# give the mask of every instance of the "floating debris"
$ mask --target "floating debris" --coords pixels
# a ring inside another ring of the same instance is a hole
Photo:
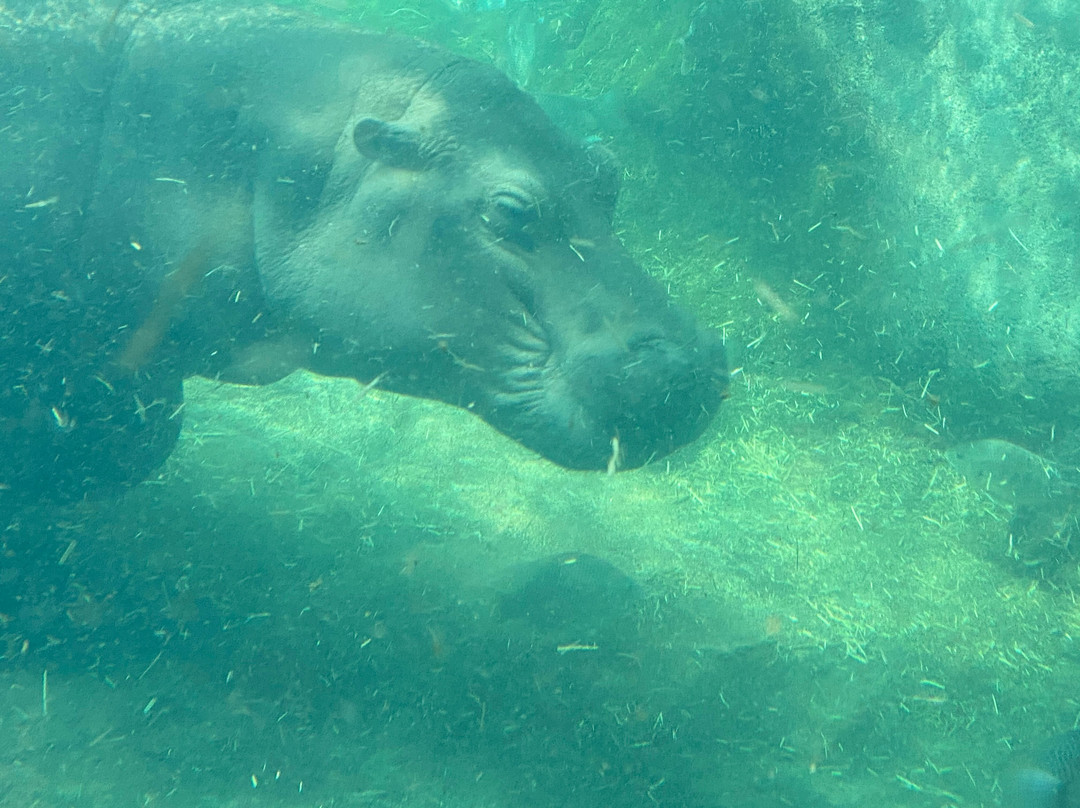
[[[946,458],[968,481],[970,485],[986,493],[996,501],[1010,506],[1043,503],[1054,495],[1060,483],[1057,473],[1049,462],[1039,455],[1009,441],[998,439],[982,439],[956,446],[946,451]]]
[[[947,460],[967,479],[968,483],[1011,511],[1004,552],[1023,572],[1047,575],[1072,556],[1071,539],[1078,534],[1077,515],[1075,511],[1076,486],[1064,481],[1046,458],[1008,441],[997,439],[984,439],[956,446],[946,452]]]

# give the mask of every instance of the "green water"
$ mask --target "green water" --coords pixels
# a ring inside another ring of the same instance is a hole
[[[603,113],[566,123],[609,142],[625,166],[617,229],[636,258],[704,321],[725,333],[734,372],[731,397],[707,436],[670,458],[619,476],[567,472],[541,460],[462,411],[300,374],[263,389],[189,381],[182,441],[159,475],[116,500],[7,509],[1,586],[22,586],[19,607],[0,619],[0,803],[15,806],[687,806],[996,806],[1013,755],[1073,725],[1078,699],[1076,509],[1078,396],[1023,353],[1022,329],[1060,301],[1018,292],[1010,278],[1044,272],[1077,283],[1071,256],[1077,233],[1077,12],[1065,3],[885,2],[566,2],[495,9],[341,1],[309,6],[363,26],[411,33],[513,70],[534,93],[592,99]],[[1036,505],[1049,519],[1033,519],[989,484],[1010,473],[993,451],[963,467],[948,454],[975,438],[1016,442],[1055,485]]]

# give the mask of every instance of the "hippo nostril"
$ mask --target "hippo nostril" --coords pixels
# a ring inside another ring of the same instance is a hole
[[[648,332],[636,335],[626,343],[626,358],[622,365],[623,373],[640,373],[643,365],[650,366],[654,369],[658,366],[665,366],[671,363],[676,357],[675,344],[658,333]]]

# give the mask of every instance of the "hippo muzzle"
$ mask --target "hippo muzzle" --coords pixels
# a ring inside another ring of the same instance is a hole
[[[723,347],[717,336],[661,301],[657,321],[641,316],[621,329],[606,322],[593,333],[555,336],[540,327],[524,325],[517,336],[511,339],[506,354],[517,362],[499,375],[503,387],[493,392],[490,405],[478,411],[489,423],[556,463],[572,469],[626,469],[638,467],[698,438],[711,420],[727,392],[728,376]]]

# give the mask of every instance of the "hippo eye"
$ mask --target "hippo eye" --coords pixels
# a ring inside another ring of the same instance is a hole
[[[516,219],[521,220],[523,224],[539,219],[539,210],[535,200],[521,192],[509,190],[503,190],[496,193],[493,200],[494,204],[504,215]]]
[[[539,207],[533,198],[520,191],[505,189],[497,192],[493,195],[489,212],[485,220],[500,239],[512,242],[524,250],[532,250],[534,246],[534,239],[528,227],[540,219]]]

